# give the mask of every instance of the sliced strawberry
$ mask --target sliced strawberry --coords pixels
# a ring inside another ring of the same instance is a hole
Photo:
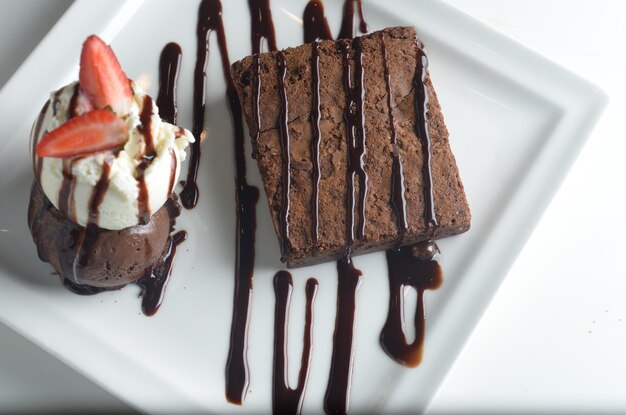
[[[125,143],[128,137],[128,126],[124,121],[108,110],[94,110],[71,119],[43,137],[36,147],[36,154],[40,157],[50,157],[63,158],[89,154],[115,148]]]
[[[81,54],[79,78],[80,88],[91,101],[95,108],[102,109],[110,106],[117,115],[121,116],[128,113],[132,102],[132,93],[130,83],[122,69],[111,47],[106,44],[96,35],[90,35],[84,43]]]

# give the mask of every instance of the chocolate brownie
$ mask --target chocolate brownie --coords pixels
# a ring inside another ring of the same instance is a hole
[[[253,142],[253,151],[258,163],[275,229],[282,247],[282,260],[290,267],[309,265],[341,258],[348,251],[352,255],[387,249],[428,239],[446,237],[467,231],[470,226],[470,211],[452,152],[439,103],[428,72],[421,87],[427,89],[426,122],[430,138],[432,185],[432,192],[437,226],[429,224],[424,213],[428,201],[424,168],[426,164],[422,142],[416,132],[416,96],[414,80],[421,46],[413,27],[389,28],[350,40],[324,41],[246,58],[233,64],[232,72]],[[400,229],[398,211],[393,202],[392,169],[394,154],[402,160],[405,228]],[[360,158],[367,181],[356,174],[351,187],[348,169],[359,161],[349,155],[349,147],[354,151],[355,129],[362,132],[355,137],[365,144]],[[319,136],[319,188],[315,182],[316,160],[313,142]],[[365,183],[364,206],[359,206],[360,188]],[[352,220],[348,208],[352,193],[355,199]],[[318,215],[314,214],[314,195],[317,187]],[[319,124],[317,118],[317,84],[319,88]],[[288,199],[282,192],[288,182]],[[283,175],[285,166],[289,166],[289,175]],[[319,56],[319,65],[315,65],[315,56]],[[397,145],[394,153],[393,134]],[[349,232],[351,225],[358,230]],[[321,135],[316,135],[317,124]],[[289,149],[287,158],[283,151]]]

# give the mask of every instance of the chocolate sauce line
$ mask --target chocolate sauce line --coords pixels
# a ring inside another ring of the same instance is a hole
[[[422,360],[425,326],[424,291],[438,289],[442,282],[442,272],[438,259],[438,249],[434,242],[429,241],[420,245],[404,247],[386,251],[390,288],[389,309],[387,319],[380,336],[380,344],[388,355],[397,362],[408,367],[416,367]],[[417,292],[417,303],[414,316],[415,338],[412,343],[408,343],[403,329],[405,321],[404,314],[404,289],[408,286],[413,287]]]
[[[247,360],[248,325],[252,290],[254,261],[255,256],[256,205],[259,195],[258,188],[248,185],[246,178],[246,170],[244,146],[244,134],[241,105],[232,80],[225,33],[222,18],[222,6],[220,0],[204,0],[200,3],[198,15],[198,38],[203,40],[203,47],[198,50],[198,62],[202,63],[201,69],[204,68],[208,55],[208,38],[211,31],[216,32],[224,79],[227,85],[226,96],[230,110],[233,125],[236,168],[236,245],[235,284],[233,298],[233,312],[230,337],[230,345],[225,372],[226,382],[226,398],[230,403],[241,404],[244,400],[249,386],[249,371]]]
[[[142,311],[147,316],[153,316],[158,310],[163,300],[165,289],[169,281],[171,275],[173,262],[175,257],[178,246],[187,239],[187,231],[180,231],[168,237],[166,250],[161,262],[144,277],[137,281],[136,283],[141,289],[140,297],[142,297]]]
[[[33,128],[32,135],[31,133],[32,141],[31,149],[32,151],[32,160],[34,171],[35,177],[38,183],[41,183],[41,175],[43,164],[42,160],[36,154],[36,148],[42,135],[41,129],[42,129],[45,118],[50,105],[49,99],[44,105],[41,110],[39,114],[38,118]]]
[[[322,136],[320,127],[321,113],[320,80],[319,67],[320,63],[319,48],[319,42],[315,39],[312,44],[312,54],[311,58],[312,94],[313,101],[312,103],[311,122],[313,135],[311,143],[311,151],[313,166],[312,181],[313,179],[313,191],[311,201],[312,222],[311,227],[313,251],[313,255],[317,255],[318,251],[319,231],[319,193],[321,177],[320,156],[320,148]]]
[[[312,89],[312,108],[310,121],[312,126],[311,155],[313,166],[312,180],[313,182],[313,191],[311,201],[312,222],[311,227],[313,255],[317,255],[318,251],[319,229],[319,190],[321,177],[320,156],[320,146],[322,137],[320,125],[321,117],[320,76],[320,65],[319,40],[331,40],[332,36],[325,15],[323,3],[319,0],[312,0],[308,2],[303,15],[304,29],[304,39],[305,43],[312,43],[311,67]]]
[[[344,115],[346,126],[347,161],[346,178],[347,186],[346,201],[346,248],[344,257],[337,262],[338,280],[337,309],[330,372],[324,402],[325,412],[331,414],[343,414],[348,413],[354,355],[354,333],[356,325],[357,296],[362,274],[352,263],[351,249],[355,240],[355,209],[360,209],[356,233],[356,239],[363,239],[365,232],[365,204],[367,193],[367,175],[364,168],[365,146],[366,137],[363,106],[364,84],[364,71],[359,40],[341,45],[344,90],[346,97],[346,109]],[[313,240],[317,243],[319,184],[320,177],[319,166],[319,145],[321,138],[319,126],[320,115],[319,76],[319,46],[316,39],[332,39],[321,2],[313,0],[306,6],[304,18],[305,42],[315,41],[312,46],[312,80],[313,96],[311,121],[313,133],[311,148],[314,162],[314,189],[311,207],[314,219],[312,227]],[[344,4],[344,12],[341,32],[339,37],[352,39],[353,33],[354,8],[353,0],[346,0]],[[367,28],[359,0],[360,30],[366,32]],[[353,81],[350,63],[353,42],[355,66]],[[359,196],[357,202],[355,191],[355,176],[359,176]]]
[[[306,6],[303,15],[304,39],[304,43],[310,43],[319,40],[332,40],[333,38],[325,14],[323,3],[321,0],[310,0]]]
[[[187,177],[180,195],[182,205],[187,209],[192,209],[197,205],[199,194],[197,183],[197,178],[201,154],[201,144],[205,118],[206,96],[206,71],[209,55],[209,41],[210,33],[216,29],[215,17],[220,17],[221,22],[221,4],[217,1],[201,1],[199,8],[199,12],[196,30],[197,41],[196,60],[194,71],[193,116],[192,132],[195,138],[195,142],[191,146]]]
[[[289,244],[290,230],[289,222],[290,206],[291,170],[290,139],[288,121],[289,116],[288,105],[288,97],[285,85],[288,70],[286,60],[283,52],[278,52],[276,56],[278,68],[278,92],[280,100],[279,135],[281,154],[281,179],[282,193],[281,191],[282,202],[280,212],[281,253],[282,259],[286,258],[290,250],[290,242]]]
[[[145,224],[149,222],[151,214],[149,203],[149,194],[145,179],[145,172],[156,156],[152,131],[152,116],[154,111],[152,98],[145,94],[143,102],[142,110],[140,114],[140,123],[137,128],[144,138],[145,147],[140,158],[140,162],[137,167],[137,178],[138,196],[137,200],[138,206],[138,220],[140,224]]]
[[[289,312],[293,287],[291,274],[286,271],[279,271],[274,278],[274,288],[276,297],[274,335],[273,400],[273,414],[301,414],[311,361],[313,325],[313,306],[319,283],[313,278],[308,279],[306,285],[306,310],[301,363],[296,389],[290,388],[288,378],[288,353],[287,340]]]
[[[75,207],[74,192],[76,183],[75,182],[73,174],[73,170],[74,164],[81,158],[76,158],[72,159],[62,159],[62,174],[63,178],[61,184],[58,195],[58,200],[59,210],[71,220],[76,220],[75,213]]]
[[[142,297],[142,311],[147,316],[153,316],[159,309],[164,297],[165,290],[170,279],[177,248],[186,240],[188,235],[186,231],[180,231],[168,237],[167,244],[163,255],[158,264],[147,272],[145,276],[135,282],[141,288],[140,297]],[[182,51],[178,44],[171,42],[163,47],[159,61],[159,91],[157,99],[157,105],[160,111],[161,118],[168,123],[176,124],[177,118],[177,87]],[[140,170],[141,183],[145,189],[144,174],[145,170],[155,155],[150,122],[152,110],[146,112],[147,117],[142,114],[140,118],[144,129],[144,135],[149,135],[151,147],[146,149],[141,165],[147,166]],[[170,234],[174,231],[175,219],[180,213],[180,207],[172,198],[165,203],[170,217]],[[177,163],[176,154],[170,147],[171,162],[168,194],[172,193],[175,183]],[[144,109],[146,109],[146,101],[144,101]]]
[[[361,0],[345,0],[344,2],[342,22],[340,32],[338,39],[353,39],[355,35],[354,24],[354,2],[356,1],[358,9],[358,13],[360,22],[359,27],[360,32],[364,34],[368,32],[367,23],[364,17],[363,9]]]
[[[428,60],[425,54],[419,45],[419,41],[415,39],[417,52],[416,59],[416,69],[413,84],[415,92],[415,110],[416,114],[415,131],[422,145],[423,161],[424,197],[425,206],[424,211],[424,217],[427,227],[433,230],[438,224],[434,207],[434,195],[433,188],[431,142],[427,124],[428,98],[428,87],[425,83],[427,74]]]
[[[351,258],[347,256],[337,262],[338,282],[337,307],[330,372],[324,402],[325,412],[329,414],[347,414],[349,409],[350,395],[355,343],[354,334],[356,326],[356,318],[358,290],[362,280],[362,272],[355,268]]]
[[[174,42],[170,42],[165,45],[161,52],[159,63],[159,90],[157,100],[157,105],[162,119],[167,122],[175,125],[177,122],[177,87],[180,65],[182,57],[182,51],[181,46]]]
[[[106,155],[103,162],[101,175],[92,192],[88,206],[88,226],[97,226],[99,217],[99,208],[103,201],[110,184],[109,180],[111,169],[114,159],[111,155]]]
[[[59,107],[61,103],[60,98],[63,92],[64,88],[60,88],[53,94],[52,103],[52,113],[53,117],[56,117],[58,112]]]
[[[270,7],[269,0],[248,0],[249,9],[251,17],[251,39],[253,59],[253,90],[254,98],[252,102],[255,125],[255,135],[252,143],[258,142],[262,128],[259,108],[261,84],[259,54],[262,49],[263,40],[266,40],[269,51],[277,51],[275,31]],[[253,156],[256,157],[255,151],[253,149]]]
[[[80,95],[80,87],[79,83],[76,83],[74,87],[73,93],[71,97],[68,105],[67,114],[67,120],[71,119],[72,118],[77,115],[78,105],[78,99]]]
[[[248,0],[248,2],[251,18],[251,32],[252,54],[258,54],[261,52],[263,40],[267,41],[269,51],[277,51],[277,46],[275,32],[269,0]]]
[[[406,212],[405,183],[404,179],[402,158],[398,150],[398,143],[393,110],[394,99],[391,87],[391,77],[388,65],[388,58],[384,31],[380,39],[386,90],[387,94],[387,106],[389,117],[389,123],[391,131],[392,157],[392,177],[391,188],[392,196],[390,202],[395,212],[398,232],[397,242],[401,243],[408,228]]]
[[[364,73],[360,41],[357,39],[351,43],[342,43],[340,49],[342,56],[344,90],[346,95],[346,108],[344,114],[344,118],[346,126],[347,161],[346,180],[348,189],[346,199],[347,212],[346,243],[346,255],[350,256],[351,247],[355,240],[362,240],[365,234],[366,218],[365,214],[368,185],[367,174],[364,167],[365,163],[366,143],[364,112],[363,106],[364,84]],[[351,72],[350,59],[353,48],[354,54],[355,68],[353,81]],[[358,201],[356,200],[355,175],[359,179]],[[356,218],[355,209],[359,210],[358,222]]]
[[[428,289],[436,289],[442,284],[442,271],[438,261],[439,249],[434,241],[430,240],[413,245],[388,250],[386,254],[387,258],[390,291],[388,316],[380,336],[380,344],[385,351],[394,361],[409,367],[416,367],[422,359],[425,330],[424,291]],[[424,208],[423,215],[425,223],[432,236],[438,225],[434,207],[434,196],[432,178],[432,165],[431,144],[427,122],[428,87],[425,82],[426,78],[427,59],[416,38],[416,67],[413,82],[415,93],[415,131],[422,146],[423,160],[422,172],[424,185]],[[417,304],[414,316],[415,340],[408,344],[403,328],[405,324],[404,311],[404,289],[408,286],[415,288],[417,292]],[[403,235],[406,228],[406,219],[402,219],[404,208],[400,212],[398,208],[405,199],[399,200],[396,174],[402,174],[395,168],[397,158],[394,151],[394,171],[392,179],[392,188],[394,192],[393,205],[398,215],[398,225]],[[390,77],[386,74],[389,86]],[[382,43],[384,50],[384,37]]]
[[[88,212],[87,225],[80,230],[75,237],[75,247],[76,251],[73,263],[73,269],[74,281],[71,283],[63,284],[69,289],[75,292],[81,290],[86,291],[83,295],[88,295],[97,293],[97,289],[75,287],[77,285],[82,286],[77,279],[76,274],[76,268],[79,266],[84,267],[88,265],[90,257],[93,253],[92,245],[99,233],[98,221],[99,215],[99,208],[104,199],[110,183],[109,179],[111,167],[114,159],[108,154],[104,160],[100,177],[93,189],[88,204]]]

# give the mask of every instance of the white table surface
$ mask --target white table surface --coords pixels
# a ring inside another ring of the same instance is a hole
[[[626,0],[446,0],[454,5],[595,83],[610,95],[611,102],[575,165],[504,282],[433,403],[431,413],[506,412],[626,413],[626,251],[626,63]],[[6,327],[0,326],[0,413],[41,413],[94,410],[104,413],[133,411],[114,397]],[[72,0],[0,0],[0,88],[70,4]]]

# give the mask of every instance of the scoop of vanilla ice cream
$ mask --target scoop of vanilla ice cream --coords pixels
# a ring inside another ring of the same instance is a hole
[[[97,211],[98,220],[97,224],[100,228],[119,230],[140,224],[139,188],[140,164],[146,148],[146,138],[142,132],[141,113],[149,99],[153,109],[149,124],[155,155],[143,173],[143,180],[148,195],[146,205],[150,215],[157,211],[167,200],[170,194],[172,185],[178,181],[181,165],[186,156],[185,150],[188,144],[195,141],[190,131],[168,123],[161,120],[156,103],[134,83],[133,85],[134,101],[129,114],[123,117],[129,128],[129,138],[123,149],[117,153],[103,152],[71,159],[52,158],[44,157],[38,160],[41,164],[40,184],[46,196],[56,208],[60,208],[59,198],[64,182],[64,169],[66,175],[71,172],[72,179],[64,183],[70,184],[69,196],[69,212],[65,212],[71,220],[83,226],[88,225],[89,213],[89,205],[96,185],[100,179],[106,158],[111,165],[107,189]],[[39,134],[30,138],[34,148],[46,132],[52,131],[66,121],[72,95],[78,90],[73,82],[52,95],[47,110],[39,116],[43,118],[42,127],[39,131],[33,130],[33,134]]]

